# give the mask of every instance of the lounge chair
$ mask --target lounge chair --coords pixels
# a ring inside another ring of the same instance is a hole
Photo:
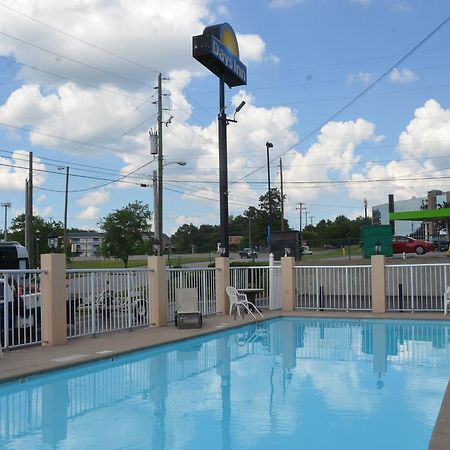
[[[450,286],[447,286],[443,295],[443,300],[444,312],[445,316],[449,311],[450,313]]]
[[[232,314],[233,309],[235,309],[238,315],[241,315],[240,310],[242,306],[247,313],[248,313],[256,320],[255,316],[250,308],[250,305],[256,313],[257,312],[263,319],[262,314],[256,306],[256,305],[248,300],[246,295],[238,292],[236,288],[232,286],[227,286],[226,291],[230,300],[230,305],[229,314]]]
[[[175,325],[179,328],[202,328],[202,315],[198,307],[198,297],[197,288],[177,288],[175,294],[176,305],[175,306]]]

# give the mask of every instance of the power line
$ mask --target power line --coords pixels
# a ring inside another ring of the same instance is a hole
[[[450,16],[449,16],[436,27],[424,38],[402,57],[367,87],[361,91],[361,92],[330,116],[318,126],[309,132],[294,145],[289,148],[272,159],[271,161],[273,161],[291,150],[296,146],[310,138],[313,135],[319,131],[328,123],[333,120],[353,105],[376,85],[390,74],[393,70],[399,66],[422,46],[436,33],[445,25],[450,21]],[[263,165],[243,177],[239,178],[237,182],[244,179],[258,171],[266,167],[266,165]],[[229,183],[233,185],[233,182]]]
[[[118,54],[110,50],[106,49],[70,34],[51,25],[26,14],[0,2],[0,6],[24,17],[50,29],[66,36],[72,39],[74,39],[84,44],[113,56],[127,62],[157,74],[161,71],[159,71],[132,60],[128,58]]]
[[[50,71],[45,70],[33,65],[33,66],[20,62],[12,58],[9,58],[4,56],[0,56],[1,59],[5,60],[30,69],[44,73],[48,75],[62,79],[79,84],[101,91],[116,95],[134,99],[143,101],[147,102],[149,101],[142,98],[131,95],[117,91],[112,90],[99,87],[89,83],[83,81],[77,80],[64,76],[55,73]]]
[[[152,87],[149,84],[116,74],[107,70],[81,61],[76,59],[45,48],[38,45],[11,35],[0,31],[0,34],[17,41],[47,53],[51,54],[60,58],[66,59],[70,61],[83,66],[112,76],[135,84],[142,85],[148,87]]]

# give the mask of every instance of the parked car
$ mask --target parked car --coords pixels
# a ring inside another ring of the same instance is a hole
[[[434,250],[434,245],[426,241],[422,240],[415,239],[407,236],[393,236],[392,241],[393,249],[393,253],[415,253],[418,255],[422,255],[426,253]]]
[[[302,248],[302,254],[305,255],[312,255],[312,251],[309,246],[305,245]]]
[[[249,248],[245,248],[239,251],[240,258],[257,258],[258,256],[258,252],[253,249]]]
[[[443,240],[437,240],[432,242],[436,250],[438,250],[442,252],[447,252],[449,249],[449,241]]]

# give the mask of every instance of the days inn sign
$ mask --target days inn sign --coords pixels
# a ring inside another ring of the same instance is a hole
[[[223,77],[223,81],[230,87],[238,86],[247,84],[247,67],[239,60],[239,52],[238,43],[233,28],[227,23],[223,23],[218,25],[209,26],[204,29],[203,34],[193,37],[193,57],[215,74],[219,78]]]

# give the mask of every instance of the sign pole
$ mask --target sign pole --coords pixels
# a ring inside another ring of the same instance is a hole
[[[229,238],[228,215],[228,186],[227,163],[227,137],[226,130],[227,122],[225,106],[224,78],[222,74],[219,78],[219,102],[218,129],[219,151],[219,188],[220,192],[219,196],[220,204],[221,256],[225,257],[229,257]]]

